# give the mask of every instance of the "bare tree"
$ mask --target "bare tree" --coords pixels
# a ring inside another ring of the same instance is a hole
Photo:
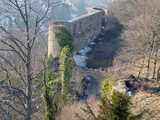
[[[111,10],[116,17],[123,23],[126,28],[122,34],[123,44],[125,47],[122,48],[122,52],[126,52],[121,56],[123,60],[124,59],[128,59],[128,61],[132,60],[131,62],[136,61],[142,59],[144,59],[142,64],[145,64],[140,67],[140,71],[138,74],[139,77],[143,68],[143,71],[145,66],[146,72],[146,77],[150,77],[155,78],[158,66],[157,61],[158,63],[159,49],[160,44],[159,29],[159,17],[160,19],[159,13],[160,9],[159,8],[160,2],[157,0],[151,0],[153,1],[147,0],[121,0],[114,3],[116,3]]]
[[[5,95],[2,94],[0,97],[0,110],[2,110],[6,116],[6,114],[8,114],[5,109],[9,108],[20,116],[19,119],[31,120],[33,114],[35,110],[36,112],[36,107],[34,103],[33,92],[34,88],[33,81],[38,73],[34,71],[34,49],[36,42],[39,37],[44,26],[43,25],[46,19],[48,12],[49,12],[50,2],[49,0],[45,1],[29,0],[2,0],[1,2],[3,3],[4,7],[1,6],[2,13],[0,14],[5,15],[7,15],[5,14],[11,15],[14,20],[14,27],[11,31],[10,29],[5,27],[6,26],[0,26],[1,34],[0,40],[1,46],[0,50],[1,52],[0,57],[1,69],[3,73],[6,73],[6,78],[9,82],[5,84],[0,84],[0,91],[4,93]],[[37,8],[36,4],[37,4],[40,3],[41,7]],[[15,60],[11,59],[14,55]],[[15,64],[15,61],[18,61],[18,64]]]

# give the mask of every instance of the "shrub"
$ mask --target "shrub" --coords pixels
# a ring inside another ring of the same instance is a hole
[[[109,100],[113,92],[113,88],[110,82],[108,81],[110,80],[103,80],[101,83],[101,90],[100,88],[101,99],[107,100],[108,98]]]
[[[122,93],[116,92],[114,92],[112,96],[112,110],[115,118],[113,119],[116,120],[129,120],[130,116],[130,110],[129,112],[130,108],[130,102],[131,104],[130,99],[130,97]]]
[[[109,81],[110,80],[103,80],[101,84],[101,97],[99,107],[99,112],[98,117],[95,117],[95,113],[94,115],[91,109],[86,107],[85,111],[86,115],[90,115],[89,118],[86,118],[82,116],[83,117],[77,117],[82,119],[83,120],[89,120],[87,119],[96,120],[131,120],[130,117],[130,99],[129,97],[122,93],[116,92],[114,91],[112,85]]]

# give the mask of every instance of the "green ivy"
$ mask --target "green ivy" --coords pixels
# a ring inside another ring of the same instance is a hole
[[[51,67],[53,62],[53,57],[51,56],[49,56],[47,62],[48,67]]]
[[[54,112],[53,103],[52,96],[51,98],[50,91],[50,87],[46,86],[45,85],[45,90],[44,99],[46,108],[45,111],[45,120],[55,120]]]
[[[71,34],[63,27],[62,28],[58,28],[60,29],[56,32],[56,37],[61,48],[61,49],[65,47],[66,46],[68,46],[69,47],[71,52],[73,51],[73,39]]]
[[[72,61],[71,57],[73,49],[73,42],[71,34],[64,28],[59,28],[59,29],[56,34],[56,37],[61,48],[60,54],[58,60],[59,58],[59,71],[55,72],[53,72],[52,67],[54,60],[51,55],[48,57],[48,61],[47,63],[48,67],[47,72],[47,79],[45,87],[45,93],[44,97],[46,106],[46,111],[45,120],[55,120],[55,117],[58,111],[59,112],[61,110],[62,106],[66,100],[68,100],[67,95],[68,97],[69,91],[70,86],[69,88],[70,79],[72,75]]]
[[[59,69],[59,76],[61,83],[62,89],[61,87],[61,92],[63,96],[66,96],[69,94],[69,90],[70,86],[69,87],[70,81],[70,79],[72,75],[72,61],[71,56],[70,49],[67,45],[66,47],[62,48],[59,59],[59,64],[60,62]],[[63,98],[65,99],[67,97]]]
[[[57,110],[57,108],[52,105],[56,104],[54,102],[53,103],[55,94],[56,88],[55,90],[56,84],[56,74],[52,72],[52,71],[51,67],[49,66],[46,72],[47,74],[47,81],[45,81],[44,90],[45,91],[44,95],[45,107],[46,105],[45,114],[45,120],[55,120],[55,116],[56,116],[55,114]],[[48,63],[50,66],[50,61],[48,59]]]

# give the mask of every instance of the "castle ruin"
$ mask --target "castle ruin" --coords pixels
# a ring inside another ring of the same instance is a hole
[[[49,24],[48,41],[48,54],[49,58],[51,55],[53,59],[58,57],[60,53],[60,47],[58,43],[58,41],[56,37],[56,32],[60,30],[61,28],[65,28],[72,36],[73,40],[73,43],[74,51],[78,51],[85,47],[86,46],[91,42],[98,37],[98,35],[105,29],[106,21],[107,23],[107,18],[106,11],[102,9],[96,8],[92,9],[89,9],[87,13],[73,19],[69,21],[56,21]],[[74,66],[73,71],[71,82],[74,83],[74,87],[75,91],[79,91],[81,81],[88,76],[95,76],[95,75],[94,71],[86,70],[85,68],[85,70],[77,65],[78,66]],[[94,87],[95,94],[98,94],[96,89]],[[97,87],[98,89],[98,84]]]
[[[59,47],[58,42],[57,42],[55,33],[59,28],[63,27],[67,29],[72,36],[74,41],[73,40],[74,50],[77,51],[81,49],[98,36],[102,29],[104,24],[105,24],[106,20],[106,15],[104,10],[97,8],[91,8],[93,9],[89,9],[87,13],[73,19],[68,21],[56,21],[49,24],[48,41],[48,56],[53,56],[53,58],[57,57],[59,54]]]

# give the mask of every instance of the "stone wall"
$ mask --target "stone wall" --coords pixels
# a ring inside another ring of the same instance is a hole
[[[53,34],[59,26],[63,26],[70,32],[73,37],[74,41],[74,48],[75,50],[79,50],[85,46],[98,35],[101,31],[103,22],[105,21],[105,11],[101,9],[89,9],[87,13],[73,19],[69,21],[61,21],[53,22],[53,23],[49,25],[52,26],[52,29],[49,33],[49,42],[51,39],[52,41],[54,36]],[[54,42],[50,42],[48,43],[52,43]],[[52,30],[54,32],[51,32]],[[48,46],[52,46],[50,45],[48,45]],[[51,33],[51,36],[50,34]],[[53,43],[52,45],[53,46]],[[55,51],[56,53],[56,50]]]
[[[90,11],[90,13],[86,14],[76,18],[71,21],[70,22],[69,26],[69,30],[72,35],[74,39],[74,46],[76,50],[78,50],[82,48],[92,40],[101,32],[103,17],[104,19],[104,12],[100,10],[92,10],[94,11]]]

